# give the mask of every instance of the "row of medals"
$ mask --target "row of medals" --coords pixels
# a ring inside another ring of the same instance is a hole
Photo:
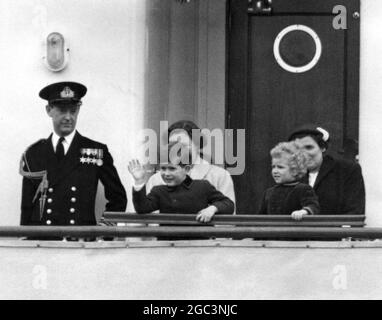
[[[99,165],[97,166],[102,166],[103,162],[103,149],[95,149],[87,148],[83,148],[81,149],[80,150],[81,154],[80,161],[81,163],[94,164]]]

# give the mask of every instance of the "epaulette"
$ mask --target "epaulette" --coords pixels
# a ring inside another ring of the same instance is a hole
[[[48,140],[43,138],[41,139],[40,139],[27,147],[27,149],[23,152],[26,153],[32,148],[42,143],[44,143]]]
[[[43,138],[41,139],[40,139],[28,147],[28,149],[31,147],[35,146],[43,142],[45,142],[48,140],[44,138]]]

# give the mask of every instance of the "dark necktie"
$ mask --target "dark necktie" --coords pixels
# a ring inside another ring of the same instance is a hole
[[[57,144],[56,151],[56,155],[58,162],[61,162],[65,155],[64,153],[64,149],[63,142],[65,139],[64,137],[60,137],[58,142]]]

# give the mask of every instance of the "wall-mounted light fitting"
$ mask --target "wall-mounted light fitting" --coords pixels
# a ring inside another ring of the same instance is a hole
[[[47,36],[46,41],[46,56],[43,57],[46,67],[50,70],[55,72],[63,70],[66,66],[68,62],[69,54],[69,48],[67,48],[65,39],[61,33],[56,32],[52,32]]]

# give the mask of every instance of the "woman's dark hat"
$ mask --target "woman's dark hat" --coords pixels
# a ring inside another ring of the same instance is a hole
[[[288,139],[288,141],[294,140],[294,137],[304,135],[302,134],[311,135],[320,136],[321,138],[324,142],[328,142],[330,137],[329,132],[321,127],[314,125],[308,124],[310,125],[305,125],[298,128],[293,132],[291,134]]]
[[[73,82],[60,82],[54,83],[49,85],[45,87],[39,92],[39,96],[43,99],[47,100],[50,103],[62,104],[75,102],[79,102],[86,93],[88,89],[83,85],[79,83]]]

